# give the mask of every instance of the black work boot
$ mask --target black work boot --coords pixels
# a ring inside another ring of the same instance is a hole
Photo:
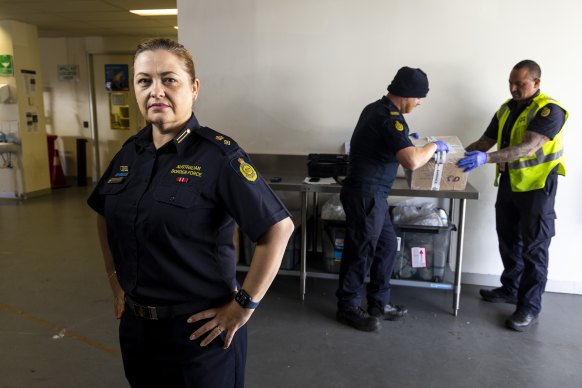
[[[483,289],[480,290],[480,294],[483,299],[488,302],[495,303],[502,303],[517,304],[517,297],[513,296],[503,287],[499,287],[491,290]]]
[[[525,310],[517,309],[505,322],[506,327],[516,331],[523,332],[528,330],[532,326],[537,323],[537,316]]]
[[[371,316],[386,320],[392,321],[396,321],[401,320],[405,317],[408,312],[407,308],[403,306],[399,305],[393,305],[389,303],[383,306],[379,306],[374,304],[368,307],[368,312]]]
[[[350,307],[339,308],[336,315],[336,320],[341,323],[351,326],[359,330],[369,332],[376,331],[380,329],[380,323],[377,317],[371,317],[367,312],[360,307]]]

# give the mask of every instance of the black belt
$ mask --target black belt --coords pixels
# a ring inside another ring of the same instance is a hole
[[[136,316],[151,320],[169,319],[178,316],[197,312],[202,309],[200,304],[192,303],[187,303],[175,305],[161,306],[151,306],[143,305],[138,303],[126,294],[125,299],[126,304],[129,308]]]

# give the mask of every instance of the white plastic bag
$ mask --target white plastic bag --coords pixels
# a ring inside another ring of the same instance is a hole
[[[417,204],[411,205],[406,201],[393,208],[392,215],[394,224],[411,225],[438,226],[447,226],[446,213],[441,209],[436,208],[433,204],[429,203],[421,204],[421,207]]]
[[[322,208],[321,213],[321,220],[336,220],[343,221],[346,219],[345,214],[343,207],[341,203],[339,194],[335,194],[327,201],[326,201]]]

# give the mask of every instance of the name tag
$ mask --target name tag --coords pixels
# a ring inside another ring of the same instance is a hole
[[[111,178],[106,182],[109,184],[115,184],[123,182],[125,178],[123,177],[113,177],[115,178]]]

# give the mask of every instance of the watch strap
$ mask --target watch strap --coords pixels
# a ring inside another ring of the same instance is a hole
[[[259,302],[254,302],[246,291],[242,289],[240,289],[237,293],[235,297],[235,300],[241,307],[249,309],[254,309],[259,306]]]

